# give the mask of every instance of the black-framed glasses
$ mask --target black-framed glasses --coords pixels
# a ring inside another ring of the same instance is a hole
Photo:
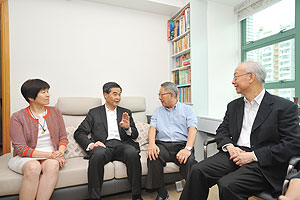
[[[170,92],[166,93],[158,94],[159,97],[161,97],[165,95],[170,94]]]
[[[251,74],[251,72],[250,72],[243,74],[234,76],[233,79],[233,80],[237,80],[237,78],[238,78],[245,75]]]

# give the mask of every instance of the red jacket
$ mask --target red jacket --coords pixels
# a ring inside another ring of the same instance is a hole
[[[13,114],[11,118],[10,125],[10,135],[12,143],[14,150],[14,156],[18,155],[25,157],[31,157],[37,145],[38,131],[39,126],[38,119],[34,119],[31,115],[29,111],[28,107]],[[60,111],[55,107],[46,107],[48,113],[43,117],[45,118],[54,150],[58,150],[59,146],[63,145],[67,146],[68,141],[65,127],[62,115]]]

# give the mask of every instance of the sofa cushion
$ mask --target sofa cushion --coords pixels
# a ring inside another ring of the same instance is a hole
[[[134,141],[139,142],[140,148],[142,150],[147,150],[148,146],[148,133],[150,126],[149,124],[143,122],[135,121],[135,124],[139,134],[138,138]]]
[[[71,126],[72,127],[67,127],[66,129],[68,140],[68,144],[65,153],[65,157],[66,159],[76,157],[82,157],[86,155],[86,153],[79,145],[75,140],[73,136],[76,129],[75,127]]]
[[[59,97],[57,101],[56,106],[62,113],[63,115],[78,116],[86,116],[89,110],[92,108],[102,105],[102,103],[101,98],[87,97]]]
[[[146,102],[145,97],[133,96],[124,96],[126,97],[122,97],[120,102],[119,106],[129,109],[132,113],[133,118],[136,120],[147,123],[146,108]]]
[[[20,174],[16,173],[13,171],[9,169],[7,164],[11,156],[11,153],[7,153],[7,154],[0,156],[0,164],[1,162],[0,169],[0,186],[1,184],[0,191],[0,196],[7,195],[18,194],[19,192],[20,186],[23,176]]]
[[[76,157],[72,158],[68,158],[66,163],[64,167],[59,172],[59,176],[56,188],[60,188],[64,187],[77,185],[86,184],[88,183],[87,174],[88,166],[89,162],[81,157]],[[104,172],[105,170],[104,176],[104,180],[110,180],[114,178],[114,165],[110,162],[104,166]]]
[[[87,178],[88,160],[84,160],[81,156],[67,159],[64,168],[60,169],[59,174],[58,180],[56,188],[60,188],[84,184],[87,184],[88,181]],[[7,164],[12,154],[10,153],[0,156],[0,164],[1,162],[0,169],[0,196],[9,195],[13,195],[18,194],[23,176],[23,175],[16,173],[8,168]],[[110,180],[114,178],[114,166],[112,162],[108,162],[104,167],[104,180]]]

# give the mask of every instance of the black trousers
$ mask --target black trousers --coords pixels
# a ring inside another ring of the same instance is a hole
[[[88,176],[88,186],[89,194],[91,199],[101,199],[101,188],[103,183],[104,169],[104,165],[114,160],[123,162],[126,165],[128,178],[132,188],[132,195],[137,195],[141,194],[141,165],[139,152],[133,145],[125,144],[118,140],[110,140],[105,143],[106,148],[102,147],[97,147],[92,150],[92,154],[89,159]]]
[[[192,166],[190,173],[186,181],[186,184],[179,200],[206,200],[209,192],[209,188],[216,184],[218,185],[219,191],[219,200],[247,200],[251,196],[256,193],[263,191],[269,191],[272,189],[271,186],[264,177],[259,167],[258,162],[254,162],[241,166],[241,167],[237,165],[229,159],[229,153],[220,151],[215,155],[204,160]]]
[[[194,150],[192,150],[192,152],[186,163],[187,164],[180,164],[176,157],[176,155],[180,150],[185,148],[186,144],[186,142],[168,142],[156,141],[156,145],[160,148],[160,152],[158,158],[158,159],[150,161],[152,160],[149,159],[147,160],[148,172],[146,188],[149,189],[155,189],[159,188],[164,187],[164,178],[163,167],[166,166],[166,162],[173,162],[177,165],[179,166],[181,174],[186,178],[192,165],[196,163],[194,155]]]

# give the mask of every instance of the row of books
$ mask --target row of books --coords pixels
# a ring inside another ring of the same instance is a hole
[[[189,65],[191,64],[190,53],[190,52],[188,53],[183,55],[176,58],[176,68],[177,68]]]
[[[191,88],[189,85],[188,87],[184,87],[178,88],[178,98],[179,102],[191,102]]]
[[[191,68],[186,68],[188,69],[178,70],[173,72],[173,82],[178,85],[191,84]]]
[[[188,5],[176,16],[168,21],[168,40],[170,41],[184,33],[190,29],[190,6]]]
[[[179,53],[180,52],[186,49],[190,48],[190,35],[188,32],[188,34],[184,36],[184,37],[177,41],[173,42],[173,54]]]

